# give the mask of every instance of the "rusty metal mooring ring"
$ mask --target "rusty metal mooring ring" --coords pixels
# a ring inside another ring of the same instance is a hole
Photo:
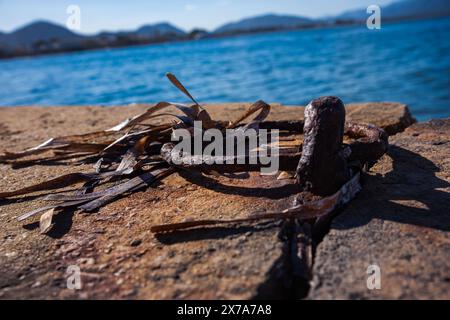
[[[327,196],[335,192],[353,176],[349,163],[358,163],[361,168],[365,164],[370,164],[376,161],[388,150],[388,136],[384,130],[369,124],[361,124],[345,122],[345,108],[343,102],[338,97],[328,96],[312,100],[305,109],[305,121],[273,121],[261,122],[259,127],[266,129],[276,129],[300,133],[304,132],[304,140],[301,153],[279,153],[280,170],[287,171],[296,171],[297,182],[303,190],[321,196]],[[251,164],[247,161],[243,164],[225,164],[225,157],[213,157],[208,164],[195,155],[177,154],[173,152],[174,144],[166,143],[161,149],[161,155],[170,165],[187,169],[207,171],[212,170],[222,172],[257,171],[261,169],[261,164]],[[348,144],[343,143],[344,135],[356,140]],[[173,164],[182,162],[178,165]]]

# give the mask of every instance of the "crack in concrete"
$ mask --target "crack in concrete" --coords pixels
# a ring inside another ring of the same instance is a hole
[[[310,286],[311,272],[310,264],[312,257],[312,249],[309,223],[300,223],[297,219],[292,219],[283,222],[278,237],[283,243],[281,256],[277,259],[268,272],[267,280],[257,288],[257,292],[253,299],[303,299],[307,294]]]
[[[257,288],[257,292],[253,299],[307,299],[309,294],[313,277],[313,266],[317,248],[329,232],[333,221],[336,217],[342,213],[344,208],[339,208],[329,215],[319,219],[312,224],[309,222],[302,222],[296,219],[287,220],[282,223],[278,238],[283,242],[282,255],[276,261],[268,272],[267,280]]]

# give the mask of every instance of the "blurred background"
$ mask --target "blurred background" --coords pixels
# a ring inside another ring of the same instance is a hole
[[[251,102],[258,99],[290,105],[304,105],[314,98],[325,95],[337,95],[347,102],[394,101],[408,104],[414,116],[420,120],[450,116],[450,0],[365,1],[361,0],[326,1],[278,0],[185,0],[170,1],[166,4],[155,1],[60,1],[44,0],[32,3],[21,0],[0,2],[0,106],[39,105],[115,105],[183,100],[183,96],[166,81],[163,74],[170,71],[179,77],[200,102]]]

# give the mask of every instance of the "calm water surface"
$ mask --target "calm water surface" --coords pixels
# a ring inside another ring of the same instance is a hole
[[[75,53],[0,61],[0,106],[33,105],[74,105],[95,104],[110,105],[160,101],[165,100],[184,101],[183,97],[163,76],[168,71],[175,73],[201,102],[227,102],[264,100],[286,104],[304,104],[317,97],[324,95],[337,95],[347,102],[396,101],[408,104],[416,117],[421,120],[450,116],[450,19],[435,20],[384,25],[380,31],[371,31],[363,27],[351,27],[251,35],[228,38]]]

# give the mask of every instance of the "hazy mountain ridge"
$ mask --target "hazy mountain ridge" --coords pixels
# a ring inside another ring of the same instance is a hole
[[[21,28],[9,34],[3,34],[2,40],[6,42],[6,46],[19,46],[29,48],[37,42],[47,41],[51,41],[57,39],[63,42],[67,42],[80,41],[84,37],[74,33],[66,28],[50,23],[43,21],[38,21],[31,24]]]
[[[385,6],[381,6],[381,13],[382,19],[418,18],[439,17],[450,16],[450,0],[402,0]],[[366,7],[354,10],[346,11],[336,16],[335,19],[350,20],[362,21],[367,19]]]
[[[347,24],[356,24],[366,20],[368,16],[365,8],[347,11],[336,16],[316,19],[292,15],[268,14],[251,17],[225,24],[211,32],[200,29],[194,29],[189,33],[166,22],[145,25],[133,31],[101,32],[92,36],[81,35],[73,32],[60,25],[44,21],[37,21],[9,33],[0,33],[0,58],[17,56],[92,49],[154,43],[167,41],[188,40],[209,37],[218,37],[245,33],[301,29]],[[382,18],[391,21],[412,18],[412,19],[450,16],[450,0],[403,0],[382,7]]]
[[[182,39],[188,36],[184,31],[166,22],[154,24],[145,25],[134,31],[102,32],[91,36],[81,35],[73,32],[62,26],[51,22],[43,21],[37,21],[16,30],[8,34],[0,33],[0,57],[11,56],[15,56],[44,53],[82,50],[99,48],[141,44]]]
[[[291,15],[287,15],[265,14],[267,15],[262,15],[243,19],[239,21],[235,22],[228,23],[214,30],[213,34],[220,34],[240,32],[249,32],[256,31],[264,29],[292,29],[297,28],[314,23],[314,20],[309,18],[305,17]]]
[[[143,36],[156,37],[162,35],[172,35],[177,37],[181,37],[186,36],[186,32],[166,22],[155,24],[149,25],[145,25],[136,30],[136,34]]]

